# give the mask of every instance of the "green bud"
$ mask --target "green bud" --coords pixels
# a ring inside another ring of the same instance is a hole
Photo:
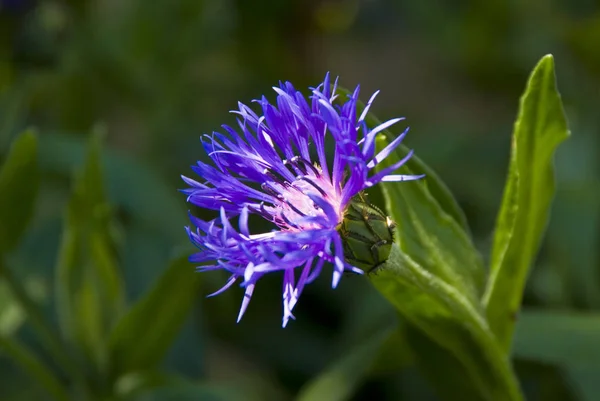
[[[344,218],[338,229],[343,241],[345,258],[347,262],[359,268],[368,273],[388,260],[394,240],[394,233],[395,223],[378,208],[368,203],[364,194],[358,193],[351,201],[344,213]]]

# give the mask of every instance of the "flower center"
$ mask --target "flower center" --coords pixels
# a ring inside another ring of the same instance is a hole
[[[322,228],[329,226],[335,227],[343,218],[343,212],[341,209],[341,197],[330,182],[322,177],[320,174],[307,174],[299,177],[291,183],[281,184],[277,183],[273,184],[278,194],[277,198],[278,200],[271,211],[274,217],[274,221],[281,229],[300,230]],[[337,221],[331,223],[331,216],[328,216],[325,212],[309,195],[316,196],[323,199],[330,204],[337,215]]]

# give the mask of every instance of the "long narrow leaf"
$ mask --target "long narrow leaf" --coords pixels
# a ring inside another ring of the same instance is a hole
[[[57,264],[56,291],[59,319],[65,338],[77,345],[78,350],[82,351],[97,369],[104,370],[107,363],[107,335],[124,308],[124,293],[122,281],[115,255],[112,234],[112,219],[110,207],[107,202],[104,190],[104,177],[102,172],[100,135],[94,134],[91,139],[85,164],[77,176],[71,198],[67,207],[66,218],[61,247]]]
[[[490,277],[484,298],[489,322],[492,329],[506,351],[510,349],[516,316],[518,311],[528,273],[536,255],[546,226],[551,202],[554,196],[554,181],[553,156],[557,146],[569,136],[567,124],[560,97],[556,87],[553,59],[551,55],[544,56],[533,71],[521,100],[518,116],[514,128],[510,165],[503,199],[496,226],[494,242],[491,256]]]

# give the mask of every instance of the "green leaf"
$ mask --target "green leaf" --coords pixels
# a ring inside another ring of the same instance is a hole
[[[13,275],[11,269],[4,265],[4,261],[0,257],[0,278],[2,278],[10,291],[10,296],[12,296],[19,309],[25,313],[30,323],[44,348],[51,354],[55,361],[75,382],[82,383],[82,376],[74,362],[66,350],[61,338],[43,314],[41,310],[32,298],[26,289],[23,282]],[[4,327],[1,334],[6,335],[10,327]]]
[[[138,399],[140,394],[151,391],[154,389],[180,385],[184,384],[188,384],[184,378],[178,375],[164,372],[156,369],[141,371],[123,375],[117,379],[114,385],[114,392],[118,399]]]
[[[180,384],[176,385],[163,387],[151,390],[134,398],[137,401],[241,401],[254,400],[251,394],[249,394],[242,389],[229,386],[209,384]]]
[[[429,177],[427,176],[421,180],[413,182],[396,182],[384,183],[380,185],[386,204],[386,210],[397,224],[396,241],[402,250],[430,273],[461,291],[473,305],[478,305],[483,288],[484,276],[484,268],[482,258],[474,246],[470,237],[452,217],[447,214],[430,192],[428,187]],[[380,169],[390,165],[404,157],[403,150],[391,153],[381,164]],[[381,136],[377,139],[377,148],[384,148],[392,138]],[[419,174],[405,165],[398,170],[400,174]]]
[[[478,301],[483,290],[484,280],[484,269],[482,259],[472,243],[463,214],[449,190],[431,169],[414,156],[398,170],[400,174],[426,174],[425,179],[415,183],[381,183],[380,187],[386,203],[386,210],[398,226],[396,239],[401,248],[432,273],[465,292],[473,302]],[[379,170],[391,165],[405,157],[409,151],[406,147],[400,146],[379,165]],[[376,139],[377,149],[382,149],[398,136],[385,129]],[[380,122],[369,112],[365,118],[370,127],[375,127]],[[363,106],[359,104],[358,109],[362,110]],[[342,89],[341,93],[348,93]]]
[[[510,349],[512,335],[514,330],[515,318],[520,306],[523,292],[529,269],[537,253],[547,223],[550,206],[555,190],[553,163],[553,156],[557,146],[569,136],[567,124],[560,96],[556,87],[553,56],[548,55],[542,58],[531,74],[525,91],[520,101],[518,116],[514,126],[511,156],[508,175],[503,198],[496,225],[493,247],[491,255],[490,276],[484,299],[491,328],[506,351]]]
[[[427,174],[425,178],[416,182],[381,183],[380,187],[384,197],[387,211],[398,226],[393,254],[385,265],[370,277],[376,288],[415,326],[440,347],[436,355],[448,366],[453,367],[455,372],[466,372],[468,383],[451,383],[447,380],[438,380],[438,389],[452,385],[462,390],[477,394],[479,399],[486,400],[504,399],[509,400],[521,399],[511,368],[498,347],[485,319],[479,300],[483,291],[484,271],[482,259],[472,242],[453,198],[449,194],[445,196],[438,178],[419,164],[408,162],[399,169],[401,174]],[[399,148],[387,157],[379,167],[384,169],[407,155],[407,148]],[[377,146],[380,150],[396,137],[387,133],[377,138]],[[431,371],[439,367],[420,363],[423,369]]]
[[[416,361],[416,365],[434,387],[440,399],[448,401],[476,401],[485,399],[480,394],[469,378],[469,373],[467,370],[450,350],[444,348],[439,345],[421,330],[407,323],[404,328],[404,339],[406,346],[410,347]]]
[[[39,172],[37,156],[38,150],[38,144],[37,135],[32,131],[26,131],[17,137],[12,145],[9,153],[0,171],[0,255],[13,249],[18,243],[32,216],[39,182]]]
[[[179,258],[173,262],[148,293],[134,305],[118,322],[110,336],[110,351],[112,366],[112,373],[116,376],[129,372],[150,369],[159,364],[172,344],[189,314],[192,308],[199,289],[199,276],[185,258]]]
[[[576,367],[570,366],[565,369],[565,374],[570,387],[573,388],[573,392],[577,395],[577,399],[581,401],[597,401],[598,395],[600,392],[600,383],[598,380],[598,372],[600,368],[600,364],[593,366],[588,366]]]
[[[0,280],[0,335],[9,336],[13,335],[20,328],[27,318],[27,311],[14,293],[14,288],[11,290],[11,283],[6,280]],[[27,278],[19,280],[20,284],[18,291],[22,289],[23,293],[18,295],[27,297],[33,305],[47,300],[47,295],[44,290],[43,280],[37,277],[27,277]],[[0,269],[4,274],[6,268],[0,262]]]
[[[324,400],[333,401],[341,401],[350,399],[354,392],[366,375],[378,356],[378,351],[384,343],[391,335],[394,330],[393,326],[386,329],[381,330],[364,340],[356,346],[348,351],[338,360],[329,367],[322,373],[302,388],[298,396],[297,401],[303,401]]]
[[[71,399],[67,391],[50,369],[34,355],[32,351],[15,339],[4,336],[0,333],[0,350],[4,351],[8,356],[28,374],[57,401],[68,401]]]
[[[28,105],[28,98],[31,86],[31,81],[27,80],[22,80],[19,84],[14,83],[7,91],[0,89],[0,153],[4,153],[10,145],[11,134],[18,130],[20,125],[24,123],[27,118],[24,118],[27,113]]]
[[[600,390],[600,384],[597,379],[600,368],[600,313],[585,313],[533,310],[522,310],[516,327],[514,347],[514,353],[517,358],[535,361],[556,366],[563,368],[571,386],[579,395],[582,400],[596,400]]]
[[[555,365],[592,366],[600,366],[600,314],[531,310],[522,311],[516,327],[514,351],[516,357]]]
[[[408,341],[406,331],[406,326],[410,324],[403,318],[401,318],[398,327],[388,338],[381,347],[371,368],[369,374],[375,376],[396,373],[402,370],[407,369],[415,365],[415,352],[411,345]],[[387,305],[391,306],[387,300],[384,300]],[[394,311],[397,315],[397,312],[394,307]]]
[[[104,181],[101,162],[101,135],[95,132],[90,141],[87,158],[82,170],[78,172],[72,195],[66,210],[66,221],[57,265],[56,286],[57,306],[61,328],[66,338],[77,343],[80,348],[95,365],[103,371],[106,367],[107,349],[106,338],[115,321],[123,311],[124,303],[123,285],[116,259],[113,241],[113,231],[111,211],[104,193]]]
[[[19,327],[23,324],[26,318],[25,313],[21,305],[16,302],[12,293],[6,282],[0,280],[0,336],[10,336],[17,331]]]
[[[508,361],[489,328],[481,311],[463,291],[433,274],[425,267],[420,265],[394,243],[391,255],[386,264],[368,277],[376,287],[400,313],[442,347],[450,351],[463,366],[473,386],[483,400],[523,400]]]
[[[102,161],[105,168],[107,191],[110,196],[111,201],[133,217],[148,224],[149,227],[155,228],[169,240],[173,246],[181,243],[181,227],[186,223],[185,207],[175,191],[163,181],[154,166],[149,166],[113,151],[106,149],[103,153]],[[40,164],[44,170],[61,174],[68,174],[81,163],[85,155],[85,144],[79,139],[68,135],[56,133],[44,133],[40,139]]]
[[[465,215],[452,194],[448,188],[431,167],[427,166],[418,156],[415,155],[407,162],[405,171],[411,171],[412,174],[424,174],[427,176],[426,185],[428,190],[431,195],[437,202],[440,208],[460,225],[465,232],[469,233],[469,229]],[[373,113],[369,112],[364,119],[368,127],[372,129],[382,123]],[[402,157],[407,155],[410,149],[401,143],[397,149],[397,153]],[[388,129],[382,131],[383,135],[393,140],[399,134],[394,134]],[[346,89],[338,86],[336,91],[346,96],[350,96],[352,93]],[[360,113],[364,110],[365,104],[359,101],[357,103],[357,112]]]
[[[184,400],[203,401],[207,400],[224,401],[264,401],[271,400],[278,401],[287,399],[286,394],[282,392],[274,382],[266,377],[259,370],[254,369],[250,371],[231,372],[234,376],[230,376],[223,384],[213,381],[192,382],[180,375],[166,373],[156,370],[142,371],[125,375],[119,379],[115,387],[118,399],[123,400],[147,401],[154,400],[160,401],[169,400],[177,401]]]

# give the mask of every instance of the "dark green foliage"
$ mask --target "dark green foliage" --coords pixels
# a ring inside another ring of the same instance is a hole
[[[159,365],[175,338],[193,306],[199,287],[199,275],[195,273],[186,257],[175,260],[162,275],[157,282],[125,315],[120,318],[111,334],[109,342],[109,348],[112,364],[112,374],[117,376],[124,373],[154,369]]]
[[[38,149],[38,142],[37,135],[31,130],[20,135],[12,145],[7,157],[0,168],[0,255],[10,251],[17,245],[31,218],[39,184]]]

